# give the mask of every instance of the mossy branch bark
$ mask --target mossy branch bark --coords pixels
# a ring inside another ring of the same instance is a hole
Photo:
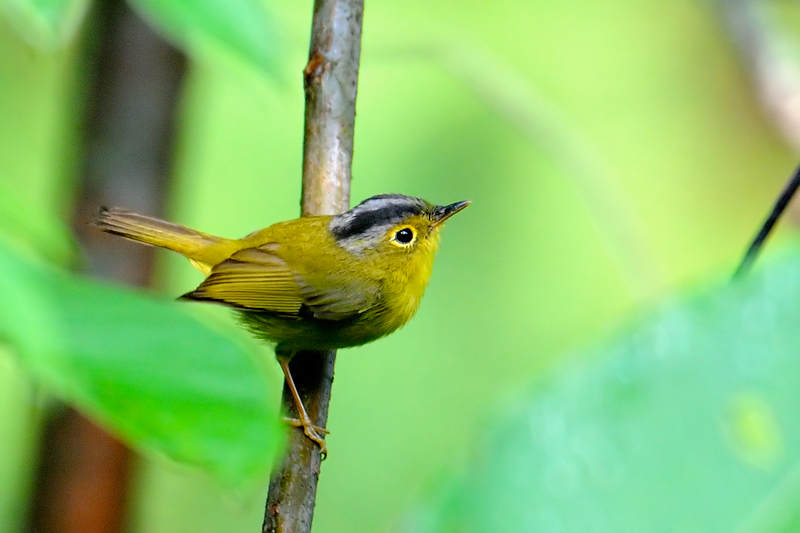
[[[315,0],[309,60],[304,72],[306,99],[302,212],[303,216],[337,214],[346,211],[349,205],[353,141],[363,8],[363,0]],[[309,532],[311,527],[321,460],[319,447],[307,438],[299,428],[291,432],[289,450],[282,464],[277,465],[270,483],[262,532]],[[295,355],[289,365],[304,404],[316,426],[322,428],[326,426],[336,351],[323,352],[303,352]],[[283,405],[289,416],[294,416],[295,410],[290,392],[284,386]]]

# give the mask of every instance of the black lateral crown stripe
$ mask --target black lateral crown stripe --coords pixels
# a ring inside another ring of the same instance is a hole
[[[414,215],[419,215],[425,213],[423,205],[416,205],[407,203],[399,204],[387,205],[378,209],[365,211],[353,210],[351,219],[345,224],[332,229],[334,237],[338,240],[342,240],[366,233],[370,228],[382,225],[398,223],[409,216]]]

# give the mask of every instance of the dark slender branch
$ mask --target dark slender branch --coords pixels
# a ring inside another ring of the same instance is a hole
[[[742,261],[734,275],[734,279],[741,277],[749,271],[765,241],[773,228],[793,197],[800,185],[800,167],[798,167],[793,175],[785,186],[775,203],[770,214],[755,237],[747,251]]]
[[[349,204],[353,139],[363,5],[363,0],[315,0],[309,61],[304,71],[306,99],[302,215],[338,214],[345,211]],[[301,533],[310,531],[321,461],[320,449],[298,429],[291,432],[289,450],[284,460],[273,472],[266,505],[263,532],[284,532]],[[336,351],[325,352],[305,352],[294,355],[290,363],[290,369],[308,413],[318,428],[326,426]],[[283,388],[283,405],[290,417],[294,412],[294,406],[288,387]]]

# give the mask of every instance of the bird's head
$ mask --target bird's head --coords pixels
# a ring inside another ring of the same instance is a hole
[[[329,230],[338,244],[354,255],[363,257],[368,256],[394,258],[402,257],[408,259],[423,256],[431,260],[438,247],[440,229],[445,221],[468,206],[470,202],[464,201],[446,205],[436,205],[419,198],[396,194],[385,194],[370,197],[343,214],[333,217],[329,225]]]

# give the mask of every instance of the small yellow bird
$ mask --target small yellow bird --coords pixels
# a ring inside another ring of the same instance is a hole
[[[406,323],[417,310],[430,276],[443,222],[469,205],[469,201],[437,206],[419,198],[395,194],[384,194],[369,198],[343,214],[332,216],[311,216],[278,223],[238,239],[216,237],[180,225],[116,208],[100,210],[95,223],[101,230],[147,244],[165,248],[182,254],[207,277],[198,287],[180,298],[222,304],[238,310],[244,324],[257,336],[275,345],[275,352],[295,401],[299,418],[294,424],[303,427],[304,433],[325,452],[324,431],[314,426],[303,405],[289,371],[288,362],[297,351],[328,350],[362,345],[389,334]]]

